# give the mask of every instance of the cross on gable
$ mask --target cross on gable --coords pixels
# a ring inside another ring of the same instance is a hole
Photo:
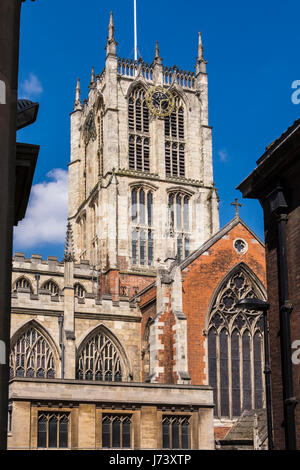
[[[232,202],[231,205],[234,206],[235,206],[235,216],[239,216],[239,207],[242,207],[242,204],[238,202],[238,198],[235,198],[235,202]]]

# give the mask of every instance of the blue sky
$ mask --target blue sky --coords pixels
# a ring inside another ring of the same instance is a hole
[[[300,116],[300,104],[292,104],[292,83],[300,78],[299,46],[300,42],[300,1],[254,0],[250,2],[216,0],[212,2],[192,0],[185,2],[177,0],[161,2],[157,0],[147,1],[137,0],[138,14],[138,48],[145,62],[153,61],[155,41],[159,41],[160,51],[164,64],[192,71],[196,62],[198,30],[202,32],[209,84],[209,120],[213,130],[214,176],[220,199],[220,222],[222,226],[234,216],[234,209],[230,204],[240,193],[234,189],[255,167],[255,162],[263,153],[266,147]],[[17,133],[19,141],[39,144],[41,148],[36,169],[32,194],[26,218],[15,231],[14,251],[25,251],[26,257],[38,252],[45,257],[49,255],[63,256],[64,232],[66,213],[66,172],[69,159],[70,137],[69,114],[73,108],[76,79],[80,76],[83,99],[87,96],[91,67],[95,67],[96,74],[101,72],[104,66],[106,37],[110,10],[114,12],[115,34],[118,44],[118,56],[133,58],[133,0],[44,0],[26,1],[22,6],[19,77],[19,96],[39,101],[40,107],[37,123]],[[247,224],[263,239],[262,212],[258,201],[243,200],[240,214]]]

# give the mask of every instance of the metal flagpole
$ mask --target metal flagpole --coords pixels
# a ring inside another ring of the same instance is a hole
[[[134,60],[137,61],[137,15],[136,0],[134,0]]]

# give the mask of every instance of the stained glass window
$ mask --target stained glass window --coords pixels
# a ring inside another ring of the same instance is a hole
[[[82,380],[103,381],[121,381],[123,376],[122,371],[121,359],[116,347],[110,339],[101,331],[100,331],[87,341],[80,351],[77,360],[77,378]]]
[[[29,326],[27,330],[18,338],[11,348],[10,359],[10,377],[21,377],[54,378],[56,372],[53,351],[45,337],[35,328],[33,326]]]
[[[247,310],[236,306],[237,302],[244,298],[255,297],[259,298],[262,294],[256,283],[250,277],[242,267],[234,271],[232,275],[225,280],[220,287],[211,310],[208,331],[208,364],[209,382],[214,391],[215,417],[226,417],[231,418],[239,416],[243,410],[262,407],[264,402],[263,359],[263,345],[264,337],[262,317],[262,313]]]

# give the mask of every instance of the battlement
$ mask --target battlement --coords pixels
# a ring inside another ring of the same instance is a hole
[[[30,258],[25,257],[24,253],[16,251],[12,259],[12,267],[13,271],[23,269],[27,272],[29,270],[35,273],[41,273],[54,272],[58,274],[63,275],[64,271],[64,261],[59,261],[57,256],[48,256],[47,260],[43,259],[41,255],[37,254],[32,254]],[[95,276],[95,271],[89,260],[81,260],[80,263],[75,263],[74,268],[74,276],[79,275],[77,276],[83,275],[92,277]]]
[[[154,68],[153,64],[146,63],[141,59],[135,61],[131,59],[119,58],[118,61],[118,71],[119,75],[129,78],[134,78],[141,74],[145,80],[149,82],[153,82],[153,76]],[[170,86],[174,83],[179,84],[182,88],[189,89],[195,89],[195,73],[190,71],[181,70],[175,65],[172,67],[163,66],[163,84]]]

